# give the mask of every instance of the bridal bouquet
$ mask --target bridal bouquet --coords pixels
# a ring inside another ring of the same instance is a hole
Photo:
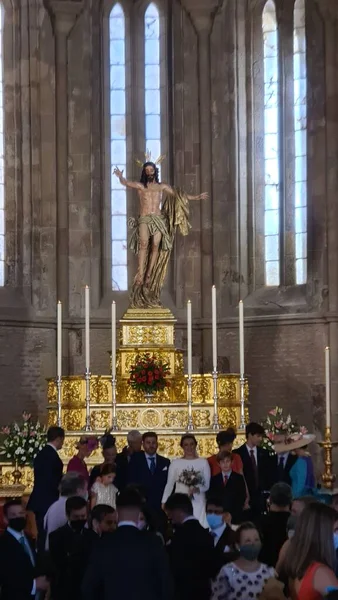
[[[297,422],[292,420],[291,415],[289,414],[285,416],[282,408],[276,406],[274,409],[270,410],[265,420],[260,423],[264,427],[266,438],[263,439],[262,447],[268,450],[271,455],[275,454],[274,447],[274,443],[293,434],[299,434],[303,435],[309,432],[307,430],[304,426],[299,426]]]
[[[196,471],[192,468],[188,468],[183,470],[180,474],[178,479],[178,483],[184,484],[189,488],[195,488],[204,485],[205,483],[203,475],[200,471]],[[190,497],[193,499],[193,496]]]

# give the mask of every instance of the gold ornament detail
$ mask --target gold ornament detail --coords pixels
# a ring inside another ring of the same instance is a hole
[[[183,353],[180,351],[176,351],[175,354],[175,375],[183,375],[184,373],[184,364]]]
[[[75,431],[79,430],[84,429],[85,423],[85,411],[81,409],[63,409],[63,425],[66,430],[71,431]]]
[[[237,400],[237,381],[229,377],[224,377],[220,376],[218,379],[218,395],[220,404],[228,403],[235,403]]]
[[[84,406],[85,402],[84,393],[83,398],[81,393],[82,387],[82,383],[81,379],[64,379],[63,382],[62,405],[69,407],[79,407]]]
[[[55,410],[49,410],[48,413],[48,427],[54,426],[57,425],[57,416],[58,418],[57,411]]]
[[[237,427],[237,417],[238,409],[235,407],[220,407],[218,413],[220,426],[221,428],[226,429],[229,427],[233,427],[235,430]]]
[[[172,343],[172,335],[170,336],[169,326],[172,330],[174,326],[156,325],[147,326],[143,325],[134,325],[126,328],[126,340],[125,344],[136,346],[149,345],[157,345],[164,346]]]
[[[211,426],[210,411],[208,410],[193,410],[193,421],[196,427],[203,428],[207,428]]]
[[[50,379],[49,381],[48,379],[47,396],[47,400],[48,404],[53,404],[57,402],[57,390],[55,382],[55,380]]]
[[[93,430],[98,430],[102,429],[105,430],[109,428],[111,424],[111,412],[107,410],[92,410],[91,413],[90,418],[91,422],[91,426]]]
[[[161,426],[161,414],[159,410],[153,409],[149,409],[147,410],[146,410],[142,413],[140,418],[141,426],[145,428],[146,429],[155,429]]]
[[[137,427],[138,426],[138,422],[139,410],[130,410],[132,411],[122,409],[117,411],[117,415],[118,425],[121,429],[132,429]]]
[[[192,401],[196,403],[207,403],[210,398],[211,386],[211,380],[205,378],[199,377],[193,377],[192,384]]]
[[[100,376],[92,378],[90,388],[91,402],[95,404],[104,403],[109,403],[109,386],[108,381],[104,381],[102,377]]]
[[[163,426],[168,429],[173,428],[182,429],[186,428],[188,419],[188,415],[186,410],[175,410],[163,409]]]

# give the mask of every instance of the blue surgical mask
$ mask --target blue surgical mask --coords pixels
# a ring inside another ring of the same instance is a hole
[[[213,513],[209,514],[206,515],[206,516],[208,524],[211,530],[214,530],[221,526],[223,523],[223,519],[222,515],[218,515]]]
[[[334,532],[333,535],[333,541],[335,550],[338,550],[338,532]]]

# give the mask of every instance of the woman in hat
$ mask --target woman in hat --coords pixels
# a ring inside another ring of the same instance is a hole
[[[89,474],[85,459],[89,457],[93,451],[97,448],[98,443],[95,437],[82,436],[76,446],[78,450],[77,454],[69,461],[67,468],[67,472],[76,472],[82,475],[86,480],[89,485]]]
[[[298,497],[305,496],[312,493],[315,487],[314,469],[311,457],[307,450],[308,444],[314,441],[316,435],[310,434],[300,434],[292,434],[282,442],[275,443],[274,448],[277,454],[284,454],[292,452],[297,458],[289,472],[293,497]]]

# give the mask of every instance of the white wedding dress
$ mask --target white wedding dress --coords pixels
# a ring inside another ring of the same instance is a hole
[[[206,519],[206,501],[205,492],[209,489],[210,483],[210,470],[209,465],[206,459],[202,458],[190,459],[180,458],[172,461],[169,468],[167,484],[165,488],[162,500],[164,504],[173,492],[188,494],[189,488],[184,484],[178,482],[181,473],[187,469],[193,469],[197,472],[200,472],[203,479],[203,485],[198,486],[200,490],[200,494],[195,494],[192,500],[194,515],[203,527],[208,528],[208,525]]]

